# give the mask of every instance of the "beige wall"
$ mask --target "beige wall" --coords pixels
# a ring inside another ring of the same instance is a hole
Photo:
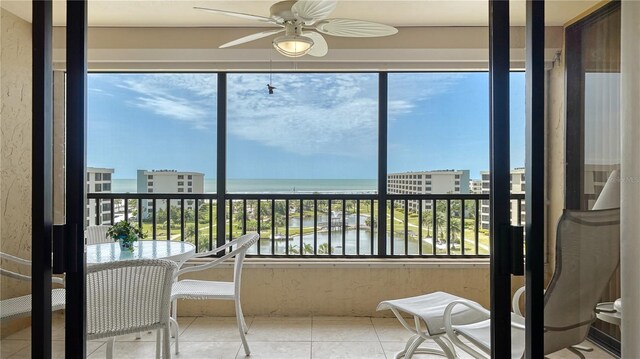
[[[1,53],[0,65],[2,98],[0,119],[0,159],[0,251],[26,258],[31,258],[31,76],[31,24],[2,9],[1,14]],[[30,291],[30,284],[2,277],[0,285],[0,297],[5,298],[24,294]],[[20,320],[2,325],[2,335],[21,325]],[[2,267],[10,268],[3,262]]]
[[[290,264],[282,266],[270,264],[260,265],[247,263],[243,275],[241,297],[243,310],[246,315],[273,316],[308,316],[315,315],[338,316],[393,316],[390,311],[376,312],[376,307],[380,301],[424,294],[436,291],[445,291],[477,301],[485,307],[489,308],[489,266],[487,261],[476,261],[472,264],[449,263],[445,260],[418,260],[404,264],[378,264],[369,266],[363,263],[353,265],[343,264],[323,264],[300,267]],[[234,316],[233,302],[180,300],[178,304],[179,315]],[[231,280],[231,267],[191,273],[183,278],[210,280]],[[512,283],[515,290],[521,285],[521,279],[516,278]]]

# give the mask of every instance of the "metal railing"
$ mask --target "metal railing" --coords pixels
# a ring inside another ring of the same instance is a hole
[[[486,257],[490,254],[488,220],[489,194],[390,194],[383,196],[375,194],[224,194],[224,216],[218,216],[219,195],[213,194],[100,193],[88,193],[89,207],[93,209],[91,224],[109,224],[126,219],[137,222],[149,238],[188,241],[195,244],[197,252],[205,251],[248,232],[256,231],[261,234],[258,244],[248,252],[250,256],[295,258],[326,257],[350,258],[397,257]],[[512,220],[514,225],[522,225],[524,194],[512,194]],[[379,233],[380,217],[385,219],[386,236]],[[386,206],[379,206],[380,201],[386,201]],[[379,208],[387,213],[378,214]],[[224,232],[224,239],[218,237]],[[378,248],[385,248],[384,254]]]

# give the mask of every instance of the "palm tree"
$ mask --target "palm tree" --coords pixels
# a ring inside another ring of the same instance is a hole
[[[447,232],[448,231],[447,226],[447,210],[448,210],[446,201],[439,200],[441,201],[436,201],[436,225],[438,237],[442,239],[446,238]]]
[[[422,223],[424,231],[425,229],[428,237],[430,234],[432,234],[432,230],[430,233],[430,231],[433,221],[432,222],[432,217],[433,213],[432,210],[427,210],[423,212]]]

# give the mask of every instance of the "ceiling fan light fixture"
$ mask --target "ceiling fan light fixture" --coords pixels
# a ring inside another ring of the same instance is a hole
[[[290,57],[299,57],[303,56],[308,53],[311,48],[314,44],[313,40],[308,37],[300,35],[284,35],[277,38],[273,40],[273,46],[277,51],[285,56]]]

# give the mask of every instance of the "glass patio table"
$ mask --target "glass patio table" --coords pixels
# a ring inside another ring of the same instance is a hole
[[[134,243],[134,248],[133,253],[127,250],[121,251],[119,243],[114,242],[86,245],[86,259],[87,265],[127,260],[142,259],[168,259],[177,263],[179,267],[188,259],[195,254],[195,246],[190,243],[179,241],[157,240],[139,240]]]

